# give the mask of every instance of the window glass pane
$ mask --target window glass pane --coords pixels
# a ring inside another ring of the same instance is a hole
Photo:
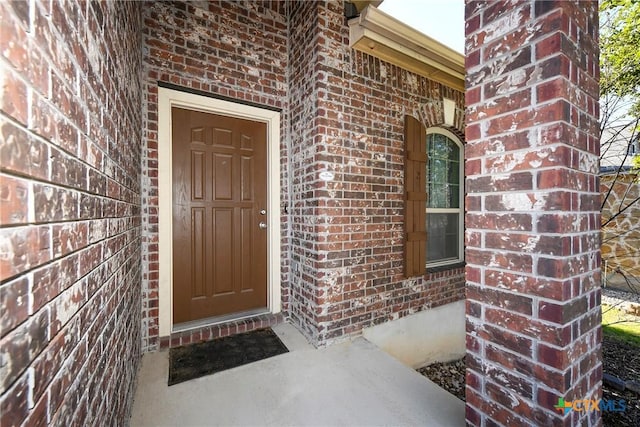
[[[459,203],[460,193],[459,185],[450,185],[449,187],[448,185],[449,193],[449,206],[454,208],[458,208],[459,207]]]
[[[459,162],[455,161],[456,162],[452,161],[448,170],[448,178],[447,182],[451,183],[452,184],[459,184],[460,178],[460,172],[459,168],[460,168]]]
[[[429,212],[427,215],[427,262],[433,262],[442,261],[450,259],[454,260],[458,258],[459,246],[459,214],[455,213],[450,213],[442,214]]]
[[[442,207],[446,206],[446,185],[440,185],[433,182],[428,193],[429,201],[429,206],[434,205],[432,206]]]
[[[460,208],[460,148],[455,142],[443,134],[435,133],[427,134],[427,148],[428,152],[427,173],[427,206],[430,208]]]
[[[441,159],[437,158],[431,160],[431,181],[439,184],[443,184],[447,182],[447,164],[446,160]]]
[[[447,139],[449,143],[450,151],[449,160],[457,162],[461,161],[460,160],[460,151],[459,147],[455,142],[448,138]]]
[[[432,155],[436,158],[446,159],[449,157],[448,152],[449,148],[447,143],[447,139],[444,135],[440,134],[429,134],[433,135],[432,140],[433,140],[432,144],[433,150]]]

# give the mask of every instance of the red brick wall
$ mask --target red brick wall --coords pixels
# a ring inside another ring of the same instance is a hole
[[[290,17],[290,120],[291,222],[291,295],[289,315],[315,344],[325,344],[337,338],[360,333],[363,328],[464,298],[464,269],[459,268],[408,280],[403,279],[403,173],[404,153],[403,136],[404,114],[413,114],[430,127],[442,123],[442,96],[454,99],[461,111],[464,103],[463,94],[349,48],[348,27],[343,15],[342,2],[310,2],[292,5]],[[324,182],[319,177],[319,172],[326,169],[335,173],[334,181]],[[457,114],[458,134],[463,131],[462,114]]]
[[[402,271],[403,167],[403,115],[411,113],[429,125],[442,123],[441,102],[443,95],[456,100],[459,109],[457,133],[463,132],[463,94],[348,48],[348,27],[343,15],[342,2],[210,2],[205,11],[200,4],[160,3],[146,4],[144,14],[145,69],[144,73],[145,149],[143,153],[143,349],[157,349],[159,342],[158,317],[157,80],[281,109],[281,199],[288,212],[282,215],[282,260],[281,271],[283,311],[315,344],[324,344],[336,338],[360,332],[362,328],[464,298],[464,273],[462,268],[427,275],[420,279],[404,280]],[[336,172],[335,181],[326,184],[317,177],[323,167]]]
[[[290,156],[287,160],[289,164],[290,174],[287,198],[291,219],[288,232],[291,238],[291,246],[289,256],[291,260],[290,282],[287,297],[288,316],[310,336],[315,328],[315,313],[314,294],[316,286],[317,264],[315,235],[317,231],[312,220],[316,214],[313,198],[313,182],[317,179],[314,165],[316,153],[317,140],[316,136],[317,128],[315,121],[317,114],[317,86],[316,82],[318,2],[298,2],[290,4],[289,19],[289,51],[288,66],[290,128],[287,137]]]
[[[158,151],[157,98],[159,81],[205,92],[286,110],[287,100],[287,87],[286,76],[287,56],[286,19],[284,15],[285,2],[223,2],[206,2],[206,10],[201,2],[150,2],[145,4],[143,15],[144,71],[143,75],[144,143],[142,175],[143,313],[143,350],[157,349],[160,343],[158,320]],[[286,192],[286,143],[283,137],[281,147],[282,189]],[[287,258],[283,257],[282,269],[283,295],[286,300]],[[288,125],[284,113],[280,124],[283,136]],[[282,239],[282,253],[287,254],[288,241],[286,237]],[[282,231],[286,233],[286,216],[283,216]]]
[[[129,415],[140,354],[140,166],[141,92],[140,87],[141,57],[139,4],[127,2],[0,1],[0,281],[0,422],[1,426],[25,425],[122,425]]]
[[[466,171],[467,205],[466,225],[467,289],[467,424],[472,425],[598,425],[599,411],[575,411],[565,414],[554,409],[559,400],[599,399],[601,378],[600,277],[600,197],[598,185],[599,134],[598,129],[598,2],[466,2],[467,129]]]

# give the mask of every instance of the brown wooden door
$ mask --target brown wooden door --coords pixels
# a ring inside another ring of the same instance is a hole
[[[172,111],[173,203],[173,293],[174,324],[267,307],[267,232],[259,224],[268,220],[262,211],[267,209],[266,124],[174,107]]]

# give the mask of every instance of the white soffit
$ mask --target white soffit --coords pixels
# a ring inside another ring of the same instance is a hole
[[[372,6],[368,6],[362,10],[360,16],[349,20],[350,38],[350,47],[358,50],[439,82],[457,90],[464,91],[465,68],[464,61],[464,56],[430,37],[410,27],[398,20]]]

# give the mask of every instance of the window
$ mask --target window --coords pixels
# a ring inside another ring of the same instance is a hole
[[[634,156],[640,154],[640,135],[636,135],[635,139],[629,143],[627,150],[627,154],[631,156]]]
[[[463,171],[463,146],[455,135],[444,129],[432,128],[427,130],[427,137],[426,191],[427,195],[426,210],[427,251],[426,262],[429,267],[459,262],[463,260],[463,222],[464,218],[463,205],[464,195],[463,184],[464,180]]]
[[[464,216],[463,203],[464,199],[463,178],[463,145],[453,133],[441,128],[433,128],[428,130],[414,117],[407,115],[405,119],[404,136],[405,140],[404,201],[405,205],[404,214],[404,268],[406,277],[414,277],[424,274],[427,268],[451,265],[462,261],[464,256],[463,239]]]

